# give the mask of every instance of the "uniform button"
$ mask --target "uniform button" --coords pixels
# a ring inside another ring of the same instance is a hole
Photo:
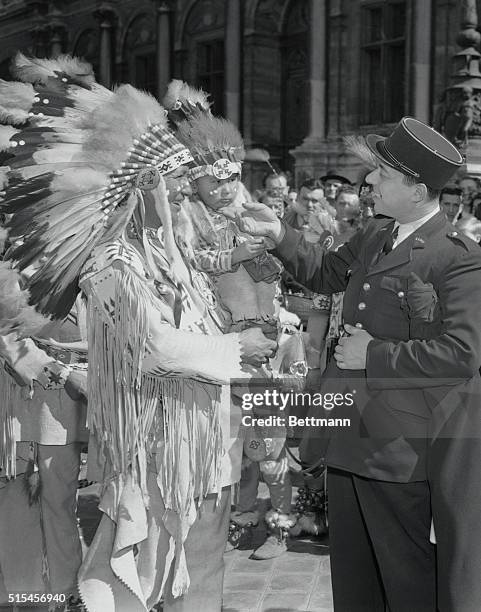
[[[363,327],[362,323],[359,322],[355,324],[355,327],[359,329],[362,329]]]
[[[368,284],[367,282],[363,284],[363,290],[365,291],[369,291],[371,287],[369,283]]]
[[[399,298],[403,298],[405,295],[406,294],[402,291],[399,291],[398,294],[397,294]]]
[[[366,304],[363,302],[362,302],[358,304],[358,309],[360,310],[364,310],[366,308]]]

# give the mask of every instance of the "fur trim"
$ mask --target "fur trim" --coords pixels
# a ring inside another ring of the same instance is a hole
[[[245,155],[244,144],[240,133],[236,127],[232,122],[204,113],[198,112],[188,120],[181,123],[176,134],[179,139],[188,147],[195,158],[200,160],[204,163],[210,164],[212,160],[205,157],[213,153],[224,154],[233,161],[242,161]]]
[[[180,80],[175,79],[169,84],[167,92],[163,100],[163,104],[166,109],[169,110],[179,105],[179,103],[186,101],[205,110],[210,108],[211,104],[208,100],[209,94],[200,89],[195,88]]]
[[[295,514],[285,514],[278,511],[274,509],[269,510],[265,516],[265,520],[268,526],[272,529],[278,528],[283,529],[289,529],[294,526],[297,520]]]
[[[200,89],[197,89],[180,80],[174,80],[169,84],[167,92],[162,102],[168,113],[169,119],[174,125],[177,125],[186,119],[188,119],[197,112],[201,112],[210,114],[210,108],[211,104],[208,99],[209,94]]]
[[[69,55],[61,55],[54,59],[28,58],[19,51],[12,62],[11,71],[12,75],[22,81],[29,83],[35,84],[39,83],[46,84],[49,78],[56,77],[58,73],[64,73],[70,76],[79,83],[88,86],[95,82],[95,78],[92,66],[89,63]]]

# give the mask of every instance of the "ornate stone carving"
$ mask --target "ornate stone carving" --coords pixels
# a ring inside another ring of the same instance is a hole
[[[190,12],[185,25],[185,34],[189,35],[193,35],[201,31],[216,30],[224,27],[225,17],[224,18],[225,8],[223,0],[203,0],[196,3]]]
[[[481,92],[475,92],[472,87],[467,86],[453,87],[446,91],[436,114],[435,121],[435,128],[443,132],[446,137],[454,144],[462,148],[466,148],[469,143],[469,137],[477,137],[481,136]]]
[[[255,24],[255,29],[256,33],[278,33],[282,15],[284,2],[277,0],[260,0],[256,11]],[[299,0],[302,2],[305,0]]]
[[[138,17],[134,20],[130,26],[126,37],[125,44],[125,49],[132,49],[148,45],[155,45],[156,38],[155,31],[155,22],[150,15],[146,14]]]

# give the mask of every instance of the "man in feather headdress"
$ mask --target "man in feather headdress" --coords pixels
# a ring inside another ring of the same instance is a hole
[[[9,259],[19,271],[34,262],[39,266],[26,285],[30,302],[40,312],[58,319],[66,316],[80,288],[86,298],[89,357],[88,397],[91,438],[89,468],[103,482],[100,505],[104,515],[79,573],[79,591],[89,612],[146,612],[164,596],[164,610],[221,610],[224,549],[229,517],[230,485],[239,479],[241,450],[237,432],[240,410],[231,407],[229,380],[245,376],[244,363],[260,364],[276,347],[258,329],[222,335],[225,314],[207,277],[188,266],[175,245],[169,203],[182,195],[178,180],[191,160],[190,152],[168,131],[165,111],[153,97],[124,84],[113,93],[92,81],[84,66],[64,61],[21,60],[27,69],[18,75],[36,84],[12,84],[15,102],[29,118],[29,124],[9,135],[9,150],[14,152],[9,185],[0,208],[13,215],[8,225],[12,238],[22,233],[24,244],[13,249]]]
[[[53,322],[37,313],[27,302],[27,296],[20,286],[35,272],[35,266],[26,267],[20,280],[10,262],[0,262],[0,332],[8,332],[13,322],[16,331],[0,336],[0,605],[14,603],[8,596],[15,593],[55,595],[56,599],[39,606],[64,609],[66,600],[78,598],[77,573],[82,560],[82,554],[76,518],[76,500],[80,462],[80,446],[88,440],[86,425],[86,377],[87,358],[84,309],[78,299],[65,321]],[[1,107],[0,114],[2,120],[25,125],[28,120],[16,107]],[[2,190],[8,189],[9,167],[4,165],[0,170],[0,183]],[[8,103],[11,86],[0,81],[2,105]],[[4,252],[8,233],[3,226],[0,230],[0,254]],[[13,155],[2,153],[0,157],[5,164],[13,159]],[[4,127],[2,134],[11,134],[13,129]],[[21,238],[10,248],[14,249],[21,244]]]
[[[18,339],[17,332],[0,337],[0,410],[1,414],[0,471],[0,603],[8,603],[8,593],[32,592],[58,595],[62,598],[77,597],[77,574],[82,558],[76,515],[76,504],[81,442],[87,442],[86,417],[86,374],[87,360],[86,343],[81,338],[76,308],[65,321],[47,324],[31,338]],[[3,268],[0,272],[0,284],[3,290],[7,283]],[[2,324],[5,323],[5,295],[2,299]],[[15,288],[10,297],[18,299]]]

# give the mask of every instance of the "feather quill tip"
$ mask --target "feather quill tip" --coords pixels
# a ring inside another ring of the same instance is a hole
[[[351,135],[343,137],[343,141],[346,152],[358,158],[368,168],[372,170],[378,166],[378,159],[368,146],[364,136],[356,135]]]
[[[211,105],[208,99],[209,94],[200,89],[195,88],[180,80],[174,79],[169,85],[162,103],[167,110],[177,110],[179,106],[187,103],[191,105],[196,106],[201,109],[207,111]]]

